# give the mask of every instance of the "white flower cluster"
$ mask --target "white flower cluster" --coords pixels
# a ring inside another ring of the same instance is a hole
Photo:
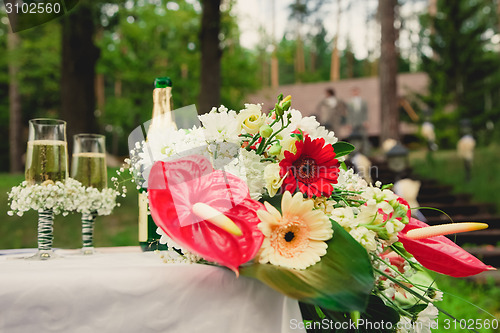
[[[111,188],[107,188],[100,190],[90,187],[86,187],[88,188],[84,188],[84,192],[78,201],[78,205],[76,211],[80,213],[87,213],[96,212],[98,216],[110,215],[115,207],[121,205],[116,202],[116,198],[119,194],[119,192]]]
[[[398,196],[388,189],[383,190],[377,187],[363,185],[367,183],[350,171],[348,172],[341,172],[344,182],[342,183],[343,187],[358,194],[352,196],[365,204],[357,206],[349,206],[334,209],[331,213],[331,218],[338,223],[345,229],[369,252],[375,252],[392,244],[398,240],[397,234],[403,229],[408,222],[407,214],[408,208],[404,205],[398,202]]]
[[[407,316],[402,316],[397,326],[399,327],[397,332],[414,333],[430,333],[432,332],[431,328],[435,328],[438,327],[437,323],[437,319],[439,311],[432,303],[428,303],[426,308],[419,313],[418,314],[415,320]]]
[[[160,244],[166,244],[169,249],[165,251],[160,251],[163,259],[165,263],[196,263],[203,259],[199,256],[185,249],[170,238],[161,228],[157,228],[156,233],[161,236],[160,241],[159,239]]]
[[[58,182],[47,181],[42,184],[30,184],[25,180],[18,186],[12,188],[8,195],[11,210],[6,213],[11,216],[16,215],[21,216],[29,210],[42,211],[51,209],[56,214],[61,214],[65,216],[70,212],[74,211],[84,213],[97,212],[98,215],[109,215],[117,204],[115,199],[119,193],[113,189],[104,189],[100,191],[94,188],[86,188],[79,182],[71,178],[67,178],[64,182],[56,181]]]

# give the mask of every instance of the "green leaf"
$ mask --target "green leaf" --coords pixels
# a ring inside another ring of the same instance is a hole
[[[352,144],[346,142],[340,141],[332,145],[337,158],[347,155],[356,149],[355,148]]]
[[[320,262],[303,270],[290,269],[269,264],[254,263],[240,268],[240,274],[258,279],[272,288],[290,297],[305,303],[313,304],[332,311],[364,311],[368,302],[368,298],[373,287],[374,280],[372,267],[366,250],[339,225],[332,220],[332,225],[334,232],[333,238],[327,242],[328,246],[327,254],[322,257]]]
[[[381,322],[388,323],[388,322],[392,323],[392,327],[395,327],[400,318],[399,313],[392,307],[385,304],[378,296],[370,295],[368,305],[365,312],[361,314],[360,318],[361,320],[360,324],[354,332],[363,333],[376,333],[374,332],[386,333],[393,332],[393,330],[387,329],[375,329],[374,325]],[[347,322],[354,319],[349,318],[348,314],[325,310],[323,311],[327,318],[335,322]],[[373,325],[368,324],[368,322],[372,323]]]
[[[401,318],[397,310],[392,307],[385,304],[382,299],[372,294],[370,297],[368,306],[366,312],[361,315],[361,318],[374,323],[383,321],[392,323],[394,328]]]

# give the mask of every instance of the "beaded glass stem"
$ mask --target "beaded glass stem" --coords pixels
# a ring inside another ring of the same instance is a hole
[[[66,132],[66,122],[61,120],[40,118],[29,120],[29,136],[27,148],[25,179],[30,184],[47,184],[59,181],[64,182],[68,175]],[[53,228],[54,214],[52,209],[46,209],[38,212],[38,252],[32,257],[27,259],[42,260],[46,260],[56,257],[52,249],[53,235]]]
[[[82,250],[84,255],[92,254],[94,253],[93,240],[94,224],[95,218],[97,215],[96,211],[91,213],[82,213],[82,234],[83,246]]]
[[[38,256],[42,259],[49,259],[53,254],[52,248],[53,238],[53,228],[54,214],[52,209],[47,209],[38,213]]]

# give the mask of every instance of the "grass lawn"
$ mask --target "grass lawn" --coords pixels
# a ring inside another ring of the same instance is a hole
[[[471,181],[465,182],[465,170],[463,161],[459,158],[454,150],[440,151],[434,153],[433,162],[430,162],[426,157],[426,151],[411,152],[410,156],[410,162],[414,172],[424,177],[439,180],[439,182],[446,184],[453,185],[455,193],[472,193],[474,201],[479,202],[494,203],[497,207],[497,212],[500,212],[500,145],[492,145],[486,148],[480,148],[476,149],[474,162],[473,163]]]

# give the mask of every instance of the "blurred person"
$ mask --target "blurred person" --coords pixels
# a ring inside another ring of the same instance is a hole
[[[470,134],[466,134],[458,141],[457,146],[457,150],[458,156],[464,160],[465,172],[465,180],[468,182],[471,178],[471,172],[472,164],[474,157],[474,153],[476,142],[474,138]]]
[[[367,135],[368,123],[368,109],[366,101],[360,96],[360,91],[359,87],[353,87],[351,90],[352,96],[348,103],[347,124],[350,129],[351,135],[354,133],[362,136],[363,140],[362,147],[359,147],[359,149],[363,154],[367,155],[368,147],[368,139]]]
[[[427,221],[424,215],[417,209],[420,205],[417,200],[418,195],[421,187],[421,182],[417,180],[413,180],[409,178],[405,178],[395,182],[393,189],[394,193],[395,193],[403,198],[407,201],[411,208],[411,215],[416,218],[423,222]]]
[[[371,171],[372,164],[370,160],[364,155],[358,152],[356,152],[352,158],[351,160],[356,172],[369,184],[372,184]]]
[[[319,116],[319,122],[329,130],[334,132],[338,137],[340,127],[342,124],[344,115],[343,114],[341,106],[342,106],[342,102],[336,97],[335,91],[332,87],[325,90],[326,96],[317,106],[317,113]]]

